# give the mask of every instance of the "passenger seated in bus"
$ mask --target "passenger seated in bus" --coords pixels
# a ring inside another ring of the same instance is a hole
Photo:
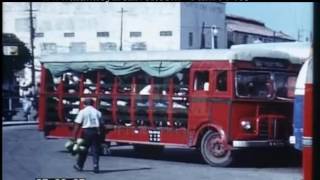
[[[271,95],[272,86],[270,82],[265,82],[253,81],[248,83],[248,95],[252,97],[271,97],[272,93]]]
[[[200,71],[195,73],[194,82],[194,90],[199,91],[209,91],[209,72],[206,71],[202,72],[201,72]]]
[[[183,105],[176,102],[173,102],[173,108],[182,109],[186,109],[187,107]]]
[[[67,93],[74,93],[78,92],[79,88],[77,85],[79,85],[79,80],[80,80],[76,75],[75,73],[71,72],[67,72],[62,75],[62,79],[64,86],[64,92]],[[57,80],[56,82],[58,82]]]
[[[285,87],[281,87],[277,89],[276,95],[277,97],[281,97],[285,98],[289,96],[287,95],[288,93],[288,89]]]
[[[154,107],[158,107],[161,108],[159,107],[167,108],[168,104],[166,97],[164,98],[166,99],[161,99],[157,101],[154,101]],[[139,95],[150,95],[151,85],[149,85],[145,86],[140,92],[139,90]],[[137,102],[137,106],[144,107],[150,106],[149,105],[149,104],[148,100],[139,100],[139,102]],[[175,108],[186,108],[186,107],[182,105],[175,102],[173,104],[174,109]],[[162,90],[162,95],[167,95],[167,91],[166,90]]]
[[[227,72],[225,71],[221,71],[223,72],[218,73],[217,80],[217,85],[216,89],[219,91],[226,91],[227,89]]]
[[[276,97],[283,98],[292,98],[294,95],[294,89],[296,82],[296,78],[294,77],[286,77],[283,79],[278,78],[276,81]]]
[[[142,96],[146,96],[150,95],[151,85],[146,85],[145,87],[140,90],[138,94]],[[137,106],[141,107],[145,107],[149,106],[148,99],[146,98],[142,99],[137,100]]]
[[[146,85],[143,89],[139,91],[139,95],[150,95],[151,85]]]

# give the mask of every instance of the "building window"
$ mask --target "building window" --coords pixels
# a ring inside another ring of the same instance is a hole
[[[57,47],[56,43],[43,43],[40,45],[41,49],[41,53],[44,55],[49,54],[53,54],[57,53]]]
[[[75,33],[73,32],[67,32],[69,33],[64,33],[64,37],[75,37]]]
[[[218,47],[218,36],[216,35],[214,35],[214,49],[217,49]]]
[[[243,44],[247,44],[248,42],[248,35],[243,35],[242,45]]]
[[[197,71],[196,73],[195,71],[194,78],[194,90],[197,91],[209,91],[209,71]]]
[[[35,37],[39,37],[37,38],[41,37],[44,37],[44,33],[40,32],[41,33],[35,33]]]
[[[84,42],[72,42],[70,45],[70,52],[75,53],[82,53],[86,52],[86,43]]]
[[[131,46],[131,50],[133,51],[138,50],[146,50],[147,48],[146,43],[144,42],[135,42],[137,43],[133,43]]]
[[[206,45],[206,37],[205,33],[202,33],[201,36],[201,40],[200,49],[205,49]]]
[[[97,37],[109,37],[109,32],[97,32]]]
[[[193,33],[191,32],[190,31],[188,36],[189,42],[188,40],[189,43],[189,47],[192,47],[193,45]]]
[[[160,31],[160,36],[172,36],[172,31]]]
[[[113,51],[117,50],[117,44],[113,42],[108,42],[104,43],[100,43],[100,51],[103,51],[101,52],[106,51]]]
[[[130,37],[141,37],[142,35],[142,33],[140,32],[130,32]]]

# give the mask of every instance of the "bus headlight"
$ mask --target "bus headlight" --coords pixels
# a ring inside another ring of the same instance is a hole
[[[247,130],[251,130],[252,126],[250,121],[246,120],[242,120],[241,122],[241,126],[244,130],[249,131]]]

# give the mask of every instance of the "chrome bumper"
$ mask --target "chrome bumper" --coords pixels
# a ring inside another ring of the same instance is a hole
[[[282,140],[260,140],[244,141],[236,140],[232,142],[234,148],[251,147],[280,147],[288,145],[288,142],[286,142]]]

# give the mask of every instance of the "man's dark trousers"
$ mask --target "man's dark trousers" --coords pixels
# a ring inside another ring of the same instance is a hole
[[[91,148],[93,159],[93,164],[95,168],[98,168],[99,166],[99,161],[100,147],[101,143],[100,136],[98,133],[98,128],[84,128],[83,130],[82,137],[85,141],[85,145],[87,150],[81,153],[79,153],[79,155],[77,163],[82,169],[83,167],[85,162],[88,154],[89,148]]]

